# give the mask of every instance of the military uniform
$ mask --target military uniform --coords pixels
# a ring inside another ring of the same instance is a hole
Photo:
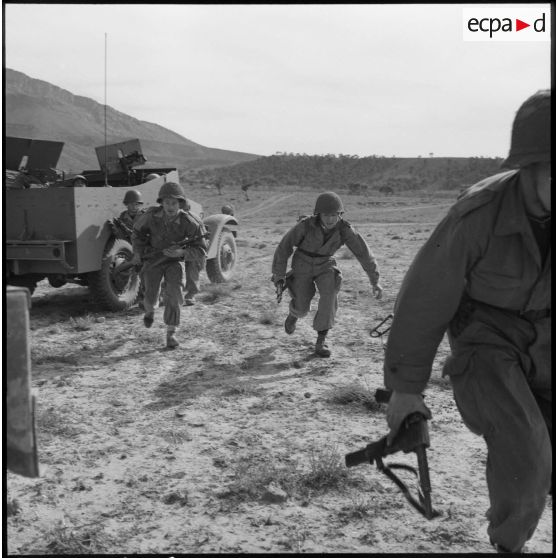
[[[342,275],[333,256],[345,243],[357,258],[367,275],[372,285],[378,285],[379,273],[375,259],[363,237],[346,221],[341,219],[333,229],[327,230],[320,224],[319,215],[314,215],[300,220],[281,240],[275,252],[272,265],[272,273],[275,278],[286,277],[287,286],[292,297],[289,308],[290,314],[298,318],[304,317],[309,311],[311,301],[318,289],[320,296],[317,311],[313,321],[313,328],[318,332],[329,329],[333,326],[338,306],[338,294],[342,280]],[[287,263],[295,247],[297,248],[292,258],[292,269],[286,274]]]
[[[198,249],[196,250],[189,250],[187,255],[185,257],[185,271],[186,279],[184,291],[186,300],[192,300],[194,296],[200,292],[200,273],[205,268],[207,251]],[[194,214],[188,211],[188,214],[190,218],[197,222],[204,234],[206,229],[202,221]]]
[[[170,221],[166,218],[164,211],[161,207],[154,207],[146,211],[134,224],[133,240],[134,252],[138,253],[145,261],[143,273],[145,283],[144,306],[146,314],[152,314],[158,301],[162,278],[166,285],[166,302],[163,316],[164,322],[168,326],[178,326],[180,322],[180,308],[184,301],[182,291],[185,278],[184,262],[182,258],[165,258],[161,251],[177,244],[188,238],[198,237],[191,247],[187,247],[187,258],[189,253],[207,249],[206,241],[201,237],[202,231],[197,220],[183,210],[179,210],[176,218]]]
[[[456,403],[466,425],[486,440],[488,451],[486,471],[490,502],[488,531],[489,539],[517,552],[532,535],[543,511],[552,476],[552,449],[554,413],[551,374],[551,275],[550,224],[531,222],[526,213],[519,182],[519,171],[513,170],[490,177],[473,186],[457,201],[416,256],[405,277],[395,305],[394,317],[386,348],[384,371],[386,386],[398,392],[419,393],[425,389],[438,346],[446,330],[452,351],[442,372],[450,377]]]
[[[142,215],[145,213],[145,209],[141,208],[133,215],[130,214],[129,210],[125,210],[119,215],[119,219],[130,229],[133,229],[134,222]]]

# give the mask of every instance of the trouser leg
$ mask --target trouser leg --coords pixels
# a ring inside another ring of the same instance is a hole
[[[291,300],[289,306],[289,313],[299,318],[303,318],[309,311],[311,301],[316,292],[314,282],[312,275],[306,274],[293,274],[287,277],[287,286],[291,295]]]
[[[192,297],[200,292],[199,281],[200,283],[200,275],[201,267],[199,261],[186,261],[185,264],[186,284],[184,289],[188,296]]]
[[[338,294],[341,284],[341,275],[338,269],[332,268],[316,277],[315,282],[319,292],[319,297],[318,308],[313,321],[313,328],[317,331],[329,330],[334,324],[336,314],[338,307]]]
[[[164,273],[166,289],[166,299],[163,317],[164,323],[168,326],[178,326],[180,323],[180,317],[181,307],[184,302],[183,292],[184,276],[184,266],[183,262],[178,262],[174,261],[165,265],[164,269]]]
[[[158,265],[153,267],[149,267],[143,271],[144,291],[144,298],[143,302],[144,306],[144,310],[146,314],[153,314],[155,308],[158,302],[162,279],[164,274],[164,269],[162,265]]]
[[[471,356],[469,364],[461,374],[451,376],[455,400],[466,425],[475,433],[482,434],[486,442],[488,451],[486,474],[490,502],[488,534],[491,541],[514,552],[519,552],[525,543],[533,534],[544,509],[546,497],[550,486],[552,470],[552,454],[550,438],[545,421],[520,365],[512,353],[495,350],[478,348]]]

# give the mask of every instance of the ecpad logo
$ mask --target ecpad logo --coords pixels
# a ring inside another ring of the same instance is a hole
[[[539,8],[498,8],[463,8],[463,37],[465,41],[550,41],[550,31],[551,23],[550,8],[541,7]]]

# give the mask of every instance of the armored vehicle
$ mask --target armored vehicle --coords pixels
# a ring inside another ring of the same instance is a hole
[[[47,278],[51,286],[58,287],[71,283],[88,286],[99,305],[111,310],[124,310],[136,303],[140,282],[137,272],[121,271],[134,254],[129,241],[115,234],[111,222],[124,210],[123,201],[127,189],[131,187],[141,193],[145,207],[155,205],[159,189],[166,181],[180,182],[177,168],[155,168],[146,166],[138,139],[95,148],[101,170],[86,170],[79,173],[88,187],[72,187],[75,176],[55,169],[64,143],[20,138],[6,138],[5,198],[6,248],[6,278],[8,284],[27,287],[32,293],[38,281]],[[202,205],[189,198],[190,211],[202,220],[209,233],[206,272],[210,281],[216,283],[229,281],[233,275],[236,262],[236,242],[238,223],[234,216],[226,214],[203,215]]]

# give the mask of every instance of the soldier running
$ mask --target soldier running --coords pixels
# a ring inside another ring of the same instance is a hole
[[[315,204],[314,215],[304,217],[283,237],[275,251],[272,266],[272,279],[276,286],[283,281],[292,297],[289,307],[289,312],[284,325],[287,334],[291,334],[295,331],[297,320],[306,316],[317,288],[319,295],[318,308],[313,321],[313,327],[318,333],[315,349],[315,354],[321,357],[330,357],[331,350],[326,341],[327,332],[333,327],[338,305],[338,293],[341,286],[342,276],[333,255],[345,244],[356,257],[366,273],[372,286],[374,295],[379,299],[382,295],[382,288],[379,283],[379,273],[375,259],[365,240],[343,216],[344,210],[340,197],[335,192],[326,192],[319,195]],[[291,263],[292,269],[286,274],[287,262],[296,247]]]
[[[551,360],[552,230],[551,207],[551,90],[543,90],[528,98],[518,110],[513,123],[510,152],[502,167],[512,169],[490,177],[469,188],[450,210],[415,257],[404,279],[396,302],[393,321],[387,344],[384,367],[385,385],[393,391],[387,410],[387,419],[391,436],[396,433],[405,417],[417,411],[431,417],[421,395],[427,385],[438,346],[447,330],[451,353],[442,372],[450,378],[456,403],[465,424],[473,432],[483,437],[487,445],[486,477],[490,504],[487,514],[489,539],[499,552],[519,552],[533,534],[543,511],[553,476],[554,405],[552,383],[555,374]]]
[[[185,211],[187,202],[183,188],[177,183],[167,182],[160,189],[157,201],[161,206],[151,208],[134,223],[133,239],[134,259],[145,261],[143,271],[145,284],[144,307],[144,315],[143,319],[145,327],[150,328],[154,320],[154,309],[157,304],[162,280],[166,282],[166,298],[163,319],[167,327],[166,345],[169,349],[179,347],[175,334],[180,322],[181,307],[184,301],[182,290],[185,279],[184,259],[193,251],[207,251],[207,245],[200,224]],[[179,245],[191,239],[187,247]]]

